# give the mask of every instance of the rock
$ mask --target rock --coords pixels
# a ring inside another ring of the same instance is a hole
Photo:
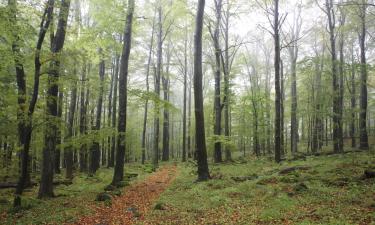
[[[134,178],[138,176],[138,174],[136,173],[126,173],[125,172],[124,177],[129,178]]]
[[[116,187],[112,185],[109,185],[105,187],[104,190],[107,191],[113,191],[117,188]]]
[[[113,192],[112,190],[112,194],[116,196],[121,196],[122,192],[119,190],[114,190]]]
[[[117,188],[121,188],[124,187],[129,186],[129,181],[125,181],[127,180],[123,181],[122,181],[117,184],[116,185]]]
[[[165,204],[160,202],[158,203],[156,203],[155,207],[154,205],[154,210],[166,210]]]
[[[275,177],[268,177],[270,178],[265,178],[258,181],[257,184],[260,185],[275,184],[279,183],[278,182],[277,178]]]
[[[111,201],[112,198],[111,195],[105,192],[101,192],[103,193],[99,193],[96,197],[95,201]]]
[[[231,177],[231,179],[237,182],[243,182],[249,180],[253,180],[258,178],[258,175],[257,174],[253,174],[249,176],[243,176]]]
[[[302,183],[298,183],[300,184],[296,184],[293,189],[294,191],[298,193],[308,190],[308,186],[307,188],[306,184]]]
[[[298,170],[308,170],[312,167],[306,166],[293,166],[295,167],[291,167],[285,168],[279,171],[280,176],[281,175],[284,175],[292,172]]]
[[[141,215],[136,207],[132,206],[128,208],[127,211],[132,213],[133,217],[140,217]]]
[[[375,178],[375,171],[365,170],[364,173],[364,177],[363,175],[364,179],[366,179]]]

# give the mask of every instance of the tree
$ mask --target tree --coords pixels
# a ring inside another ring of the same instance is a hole
[[[32,118],[38,98],[40,70],[41,70],[40,54],[46,33],[52,20],[52,16],[54,7],[54,0],[49,0],[46,4],[41,23],[35,52],[34,61],[35,70],[34,75],[34,83],[32,96],[28,108],[26,108],[27,91],[26,88],[26,76],[23,64],[23,57],[20,50],[20,38],[17,34],[17,0],[9,0],[8,3],[10,15],[10,21],[12,25],[12,34],[13,40],[12,45],[12,49],[14,60],[17,79],[18,95],[18,108],[17,113],[18,129],[19,143],[21,147],[21,170],[19,179],[16,190],[16,197],[14,202],[14,206],[20,206],[21,202],[18,196],[22,194],[25,187],[30,184],[29,163],[29,153],[32,131]]]
[[[149,92],[149,81],[150,69],[152,57],[152,55],[154,40],[155,18],[153,18],[151,36],[149,48],[147,65],[146,70],[146,91]],[[144,110],[143,128],[142,135],[142,164],[146,163],[145,162],[146,156],[146,132],[147,126],[148,106],[148,98],[147,98],[145,103]]]
[[[198,181],[204,181],[209,179],[210,177],[208,166],[205,135],[204,114],[203,104],[202,81],[203,74],[202,71],[202,40],[203,20],[205,4],[205,0],[199,0],[196,18],[196,22],[194,42],[194,89],[195,115],[196,131],[195,133],[196,137],[196,141],[198,169]]]
[[[126,113],[127,109],[127,83],[128,75],[129,59],[131,47],[132,27],[133,16],[134,10],[134,0],[128,0],[128,6],[125,26],[124,33],[124,38],[123,49],[121,59],[120,71],[119,78],[119,106],[118,129],[118,137],[116,157],[116,161],[112,185],[117,186],[123,179],[124,162],[125,152]]]
[[[63,49],[65,38],[70,4],[70,0],[62,0],[58,20],[56,33],[52,39],[51,50],[53,57],[51,61],[50,68],[48,75],[48,87],[46,99],[47,99],[46,106],[46,121],[45,144],[43,150],[42,165],[40,186],[38,194],[38,198],[50,197],[54,197],[53,188],[53,167],[55,148],[56,150],[57,124],[55,120],[57,116],[58,83],[60,71],[60,63],[59,54]]]
[[[155,94],[158,99],[160,98],[160,86],[162,67],[163,45],[163,34],[162,13],[162,9],[161,2],[159,2],[158,10],[158,24],[157,55],[156,72],[155,77],[154,90]],[[155,171],[158,166],[159,156],[159,137],[160,127],[159,129],[160,123],[160,108],[158,104],[159,103],[155,103],[154,128],[154,134],[153,155],[153,168]]]
[[[330,39],[331,67],[332,78],[333,98],[332,106],[333,112],[332,116],[333,124],[333,138],[334,152],[339,153],[343,151],[342,140],[342,123],[340,115],[340,97],[337,73],[338,72],[337,67],[336,39],[336,28],[335,13],[332,0],[325,0],[325,9],[321,8],[327,16],[328,20],[328,31]]]
[[[104,77],[105,73],[105,63],[102,54],[102,49],[99,49],[99,54],[101,58],[100,60],[99,69],[99,75],[100,81],[99,94],[96,113],[96,120],[95,127],[93,128],[95,131],[99,131],[101,127],[101,118],[103,102]],[[100,145],[98,140],[96,138],[93,143],[90,150],[90,157],[89,174],[91,175],[95,174],[95,173],[100,166]]]
[[[367,29],[366,28],[366,8],[367,10],[366,0],[362,0],[362,5],[359,5],[360,9],[360,13],[359,15],[361,23],[360,26],[359,38],[360,52],[360,59],[361,63],[360,70],[361,75],[360,82],[360,107],[359,122],[360,144],[360,149],[368,149],[369,147],[368,141],[368,137],[366,125],[367,111],[367,75],[366,52],[366,45],[365,45]]]
[[[279,0],[274,0],[274,9],[273,13],[274,17],[273,29],[274,33],[273,32],[274,44],[274,55],[275,53],[274,59],[275,81],[275,146],[275,161],[280,163],[281,159],[281,132],[283,132],[281,129],[281,99],[280,78],[280,41],[279,30],[281,25],[279,18]]]
[[[291,64],[291,102],[291,128],[290,132],[291,138],[291,149],[292,155],[298,151],[298,147],[297,143],[298,139],[298,130],[297,107],[297,86],[296,69],[298,54],[298,40],[300,37],[300,33],[302,24],[301,9],[301,5],[299,5],[297,14],[293,21],[293,25],[292,25],[290,34],[291,38],[290,37],[292,44],[288,48],[289,55]]]
[[[222,110],[221,97],[221,54],[222,54],[220,44],[220,28],[222,13],[222,0],[217,0],[219,1],[215,1],[215,13],[216,17],[214,33],[210,30],[213,41],[214,47],[215,62],[214,73],[215,84],[214,107],[214,119],[215,117],[214,130],[215,139],[214,148],[214,161],[217,163],[222,161],[221,140],[220,142],[221,128],[221,114]]]

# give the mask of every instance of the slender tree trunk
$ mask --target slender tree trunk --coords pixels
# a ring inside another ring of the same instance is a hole
[[[194,94],[195,105],[196,137],[196,141],[198,169],[198,181],[208,180],[210,177],[208,166],[205,136],[204,112],[203,103],[202,79],[203,75],[202,70],[202,35],[204,14],[205,0],[199,0],[196,18],[196,24],[194,40],[194,50],[195,48],[194,57]]]
[[[144,164],[146,159],[146,133],[147,127],[148,107],[148,97],[145,102],[144,111],[143,127],[142,136],[142,164]],[[146,71],[146,88],[147,94],[149,91],[149,78],[151,62],[152,58],[152,54],[154,39],[155,19],[155,17],[153,20],[151,37],[150,44],[149,52],[148,57],[148,61]]]
[[[131,46],[132,26],[133,17],[134,9],[134,0],[128,0],[128,7],[125,26],[124,33],[124,41],[122,54],[121,61],[119,81],[119,107],[118,130],[118,144],[116,157],[116,161],[112,185],[118,185],[123,179],[124,165],[125,149],[126,139],[125,141],[126,123],[127,99],[127,90],[129,59]]]
[[[186,123],[187,113],[186,109],[187,105],[187,71],[188,67],[187,62],[187,32],[186,30],[186,35],[184,43],[184,74],[183,93],[183,126],[182,145],[182,161],[185,162],[186,160]],[[173,135],[173,130],[172,133]]]
[[[360,145],[360,149],[369,149],[368,139],[367,128],[366,129],[367,107],[368,103],[367,96],[367,73],[366,52],[366,48],[365,44],[366,38],[366,10],[367,6],[364,4],[366,0],[362,0],[361,13],[360,12],[361,25],[361,29],[359,37],[361,65],[360,70],[361,74],[360,85],[360,108],[359,121]]]
[[[105,70],[105,64],[104,59],[100,59],[99,70],[99,75],[100,81],[99,96],[97,105],[96,116],[96,122],[94,127],[92,128],[96,131],[99,132],[101,128],[101,120],[103,101],[104,80]],[[92,175],[99,169],[100,165],[100,156],[101,154],[100,149],[100,145],[99,140],[95,139],[91,147],[90,152],[89,174]],[[99,56],[100,54],[102,58],[103,57],[101,48],[99,51]]]
[[[187,146],[188,158],[192,158],[193,157],[193,153],[194,151],[195,153],[195,147],[193,151],[192,146],[192,140],[191,133],[192,135],[191,126],[191,112],[192,94],[192,80],[191,73],[189,73],[189,77],[188,92],[188,103],[187,108],[188,106],[188,114],[187,131]]]
[[[120,56],[116,55],[115,69],[114,78],[114,83],[113,98],[113,102],[112,119],[111,124],[112,122],[112,128],[115,128],[116,126],[117,105],[118,85],[118,77],[120,60]],[[116,135],[112,135],[111,138],[111,144],[110,157],[108,163],[108,167],[114,167],[115,156],[115,152],[117,148]]]
[[[69,109],[69,113],[67,126],[68,126],[66,138],[67,142],[69,139],[73,137],[74,118],[75,114],[77,98],[77,83],[78,82],[74,81],[71,93],[71,96]],[[73,147],[74,146],[70,145],[65,148],[64,152],[65,156],[66,174],[66,179],[70,179],[69,180],[73,179]]]
[[[107,122],[107,126],[110,127],[111,127],[112,119],[112,111],[113,107],[112,104],[113,94],[113,90],[115,75],[115,67],[116,67],[115,63],[115,59],[110,60],[112,61],[111,77],[109,94],[108,99],[108,109]],[[112,135],[109,135],[107,141],[107,166],[108,168],[111,166],[109,166],[111,158],[111,143]]]
[[[355,135],[356,129],[355,131],[356,113],[356,94],[355,75],[356,77],[355,70],[354,51],[354,44],[352,44],[351,53],[352,53],[351,68],[351,116],[350,131],[351,143],[351,147],[354,148],[356,147],[356,139]]]
[[[169,159],[169,110],[167,105],[165,108],[164,106],[164,110],[163,117],[164,115],[163,122],[163,145],[162,160],[164,161],[168,161]],[[170,84],[169,74],[170,60],[171,56],[170,49],[170,41],[168,44],[167,51],[167,55],[166,70],[165,74],[163,74],[162,78],[164,98],[164,102],[169,102],[169,82]]]
[[[87,76],[86,74],[88,69],[86,64],[85,63],[83,70],[81,79],[82,79],[81,87],[80,100],[80,117],[79,121],[80,131],[80,135],[83,136],[86,134],[87,128],[87,110],[89,98],[89,91],[88,86],[86,89],[85,87]],[[88,145],[84,144],[80,147],[79,157],[80,171],[82,172],[87,171],[87,146]]]
[[[222,4],[222,0],[218,0],[215,5],[216,9],[216,21],[215,30],[213,36],[214,47],[215,53],[215,88],[214,105],[214,109],[215,113],[214,115],[215,119],[214,128],[215,141],[214,146],[214,161],[217,163],[222,162],[221,139],[221,113],[222,109],[221,104],[221,59],[220,36],[221,12]]]
[[[58,95],[58,101],[57,116],[58,122],[57,120],[58,125],[57,136],[57,145],[55,154],[54,165],[54,171],[56,174],[60,174],[61,173],[60,169],[61,153],[61,146],[63,142],[62,141],[62,124],[63,122],[62,117],[63,103],[64,97],[63,88],[61,85],[60,88]]]
[[[274,36],[275,58],[274,62],[275,74],[275,146],[275,159],[276,163],[281,161],[281,131],[282,133],[281,126],[281,101],[280,78],[280,45],[279,30],[280,26],[279,21],[279,0],[274,0],[274,22],[273,26],[274,30]]]
[[[289,50],[291,61],[291,132],[291,153],[294,154],[298,151],[298,142],[297,144],[298,138],[298,130],[297,109],[297,89],[296,74],[296,70],[297,56],[296,51],[297,53],[298,49],[296,46]]]
[[[280,153],[282,158],[284,158],[285,152],[284,153],[285,148],[284,143],[284,101],[285,97],[284,88],[284,75],[283,66],[283,62],[284,61],[280,60],[280,90],[281,94],[280,103]]]
[[[163,40],[162,14],[162,10],[161,6],[159,6],[158,11],[158,35],[157,56],[157,61],[155,79],[155,94],[158,99],[160,98],[160,90],[161,72],[162,68],[163,42],[162,38]],[[159,132],[160,120],[160,109],[159,102],[155,102],[154,129],[154,138],[153,153],[154,151],[153,160],[153,168],[155,171],[158,166],[159,156],[159,136],[160,130]]]
[[[338,153],[342,152],[340,136],[341,121],[340,118],[340,94],[337,76],[337,58],[336,54],[335,21],[334,19],[335,15],[332,0],[326,0],[326,12],[328,19],[328,27],[330,39],[330,43],[331,49],[330,48],[331,55],[332,71],[331,69],[332,75],[333,97],[333,113],[332,117],[333,123],[333,137],[334,153]]]

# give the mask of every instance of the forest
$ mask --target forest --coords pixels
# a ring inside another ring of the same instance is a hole
[[[375,223],[375,0],[0,0],[0,224],[72,224],[91,225],[134,224],[284,224],[367,225]]]

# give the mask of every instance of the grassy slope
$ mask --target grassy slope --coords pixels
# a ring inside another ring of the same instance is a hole
[[[305,161],[283,162],[280,166],[267,160],[251,160],[219,165],[214,165],[210,167],[214,179],[206,182],[196,184],[192,182],[195,178],[195,167],[191,164],[180,165],[180,173],[173,185],[162,195],[159,201],[166,205],[166,210],[154,210],[147,218],[148,224],[284,224],[335,224],[339,225],[352,224],[375,224],[375,179],[361,180],[364,169],[369,168],[375,169],[375,152],[350,153],[342,155],[335,155],[315,157],[308,157]],[[311,169],[293,172],[287,175],[279,175],[278,171],[283,168],[298,165],[309,165]],[[255,173],[259,178],[242,182],[236,182],[230,178],[234,176],[254,176]],[[306,185],[308,189],[301,188],[301,183]]]

